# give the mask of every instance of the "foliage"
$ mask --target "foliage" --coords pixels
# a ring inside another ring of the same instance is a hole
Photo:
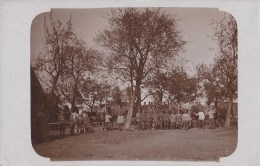
[[[61,78],[61,81],[59,85],[59,90],[66,100],[71,103],[72,107],[73,106],[78,103],[81,103],[81,88],[84,81],[86,77],[87,77],[96,71],[97,71],[100,61],[102,60],[100,55],[97,51],[92,49],[88,49],[85,45],[86,44],[78,39],[75,39],[74,44],[71,48],[70,54],[67,55],[68,59],[66,63],[66,68],[64,73]]]
[[[98,103],[101,108],[102,106],[102,104],[105,103],[110,95],[111,86],[105,83],[100,83],[96,80],[88,78],[84,80],[81,93],[82,97],[82,102],[86,104],[91,110],[92,112],[95,105],[96,106]]]
[[[159,71],[155,73],[153,77],[148,77],[150,78],[145,81],[144,85],[148,91],[148,95],[152,95],[155,100],[156,100],[155,103],[162,104],[162,103],[165,93],[169,88],[169,80],[168,76],[166,72],[159,72]]]
[[[218,77],[220,81],[221,79],[221,84],[225,87],[225,91],[226,97],[229,99],[233,98],[232,99],[237,97],[237,63],[238,59],[237,54],[238,49],[237,40],[237,25],[235,19],[231,15],[227,14],[225,14],[222,19],[216,20],[214,21],[213,26],[215,32],[214,36],[215,35],[219,48],[220,48],[219,52],[219,56],[216,57],[214,64],[214,68],[213,68],[215,75],[215,77]]]
[[[207,99],[206,100],[207,105],[209,105],[214,102],[215,103],[223,97],[225,91],[223,86],[222,86],[218,77],[216,77],[215,70],[213,70],[213,65],[207,66],[205,64],[201,64],[196,66],[197,76],[199,83],[201,86],[200,88],[202,92],[202,96]]]
[[[152,72],[157,66],[161,67],[166,63],[168,59],[172,58],[178,54],[182,49],[185,43],[182,38],[176,24],[176,19],[172,16],[160,12],[160,9],[144,9],[128,8],[122,10],[112,11],[112,17],[108,19],[110,25],[110,29],[102,31],[96,39],[98,43],[106,48],[110,51],[107,61],[108,67],[111,71],[120,75],[122,80],[130,81],[132,89],[135,84],[135,94],[137,98],[137,103],[141,103],[141,85],[148,74]]]
[[[119,86],[117,86],[113,88],[112,91],[112,97],[114,101],[118,104],[119,104],[120,107],[123,99],[123,95],[122,91],[121,91]]]
[[[171,101],[177,101],[177,103],[183,102],[184,103],[191,102],[197,99],[197,79],[194,77],[188,76],[188,75],[184,70],[183,68],[177,68],[172,70],[171,71],[169,74],[169,90],[168,88],[169,94],[168,99]]]

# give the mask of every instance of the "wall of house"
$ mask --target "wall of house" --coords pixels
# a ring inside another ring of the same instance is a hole
[[[47,139],[48,133],[49,123],[48,125],[49,117],[49,111],[50,107],[46,96],[36,75],[34,71],[31,66],[31,138],[32,144],[36,144],[44,141]]]

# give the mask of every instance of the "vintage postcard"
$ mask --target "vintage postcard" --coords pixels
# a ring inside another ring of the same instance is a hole
[[[8,50],[12,56],[8,58],[16,64],[11,72],[20,71],[11,79],[4,75],[9,81],[9,89],[13,83],[18,94],[11,97],[19,101],[8,114],[9,125],[6,121],[1,127],[1,165],[45,165],[112,165],[179,165],[258,165],[259,148],[257,144],[258,133],[257,120],[259,113],[254,113],[257,106],[257,87],[254,87],[258,80],[252,80],[258,73],[252,74],[258,61],[256,44],[259,40],[256,35],[259,31],[259,10],[255,7],[260,4],[256,2],[212,1],[198,4],[179,2],[163,2],[159,4],[154,1],[149,5],[141,1],[129,4],[107,2],[101,5],[92,1],[70,3],[44,3],[48,8],[43,8],[33,3],[24,3],[35,7],[32,12],[25,12],[26,21],[25,26],[11,22],[19,31],[24,30],[26,35],[18,33],[19,41],[27,41],[14,49],[10,49],[11,43],[3,51],[5,63]],[[4,15],[13,8],[6,2],[3,6]],[[2,29],[7,30],[5,23],[10,24],[11,20],[4,19]],[[242,13],[238,12],[245,3],[253,8],[246,7]],[[19,50],[26,50],[21,52],[22,56],[12,54]],[[13,107],[11,103],[4,103],[5,108]],[[7,16],[17,20],[22,16]],[[251,30],[248,26],[256,25]],[[7,147],[18,147],[12,150]],[[255,83],[250,88],[249,83]],[[1,119],[6,117],[1,113]],[[245,17],[245,10],[249,14]],[[17,135],[17,142],[13,140]],[[3,35],[6,40],[8,35]]]

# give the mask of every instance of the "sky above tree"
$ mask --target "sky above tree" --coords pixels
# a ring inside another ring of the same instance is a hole
[[[185,52],[180,53],[180,58],[183,58],[186,62],[184,65],[186,70],[190,75],[194,74],[194,69],[196,65],[201,63],[210,64],[213,60],[217,52],[217,46],[216,42],[212,38],[214,32],[211,25],[212,19],[216,19],[224,13],[217,9],[211,8],[161,8],[161,11],[166,13],[175,15],[178,20],[177,24],[184,38],[188,43],[184,46]],[[86,42],[88,46],[98,49],[103,49],[94,42],[93,40],[98,32],[104,29],[108,28],[107,16],[109,17],[111,9],[109,8],[102,9],[52,9],[52,15],[54,19],[58,19],[65,23],[71,16],[72,22],[73,32],[81,39]],[[41,13],[33,20],[31,28],[31,57],[34,58],[40,55],[44,48],[44,28],[43,30],[44,16],[50,13]]]

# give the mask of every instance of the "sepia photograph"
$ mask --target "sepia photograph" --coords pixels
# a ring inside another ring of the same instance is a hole
[[[107,8],[103,9],[53,9],[49,12],[40,14],[34,18],[31,28],[31,140],[35,152],[41,156],[56,160],[143,160],[218,161],[220,157],[230,156],[235,150],[237,145],[238,113],[237,88],[237,26],[236,21],[232,15],[214,8]]]
[[[67,0],[61,1],[1,0],[0,5],[0,166],[93,166],[176,166],[260,166],[260,111],[260,72],[260,48],[259,9],[260,1],[254,0],[235,1],[231,0],[130,0]]]
[[[236,19],[229,13],[221,11],[217,8],[178,8],[169,7],[153,8],[129,7],[121,8],[52,9],[48,12],[40,13],[34,18],[31,24],[30,50],[31,106],[31,141],[34,151],[39,155],[54,161],[111,160],[179,161],[219,161],[220,158],[229,156],[236,150],[238,135],[238,66],[238,31]]]

